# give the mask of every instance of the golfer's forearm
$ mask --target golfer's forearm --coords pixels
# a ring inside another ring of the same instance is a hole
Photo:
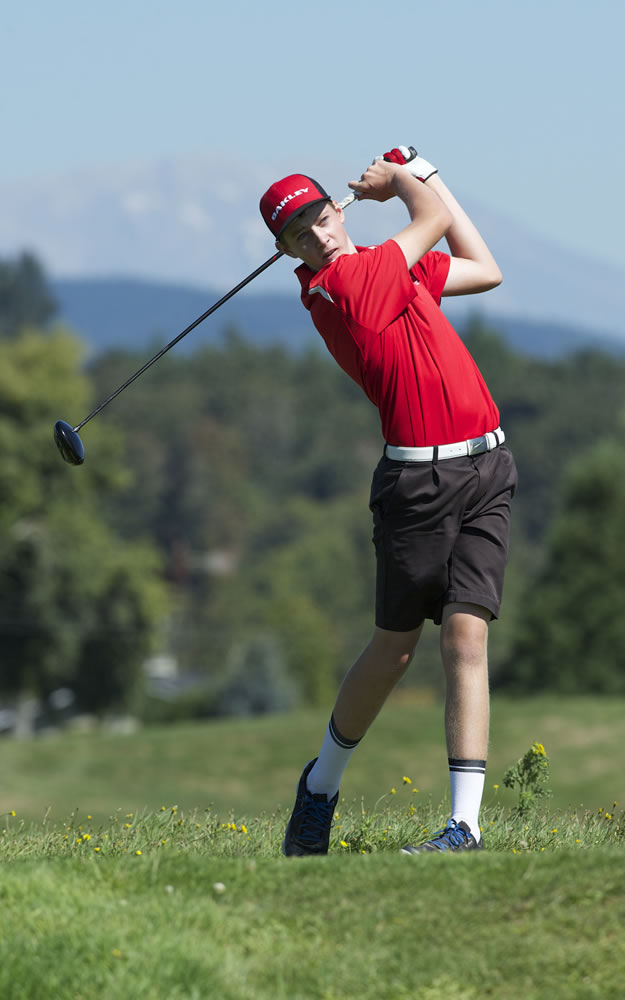
[[[409,267],[411,267],[446,234],[453,221],[452,215],[440,197],[438,197],[423,184],[407,173],[398,171],[393,178],[392,186],[395,194],[405,204],[411,219],[411,224],[394,237],[404,252]]]
[[[478,263],[493,273],[493,277],[500,276],[500,271],[493,256],[486,243],[473,223],[441,179],[439,175],[435,174],[423,185],[436,194],[450,212],[452,220],[451,224],[445,233],[445,237],[452,257],[460,258]]]

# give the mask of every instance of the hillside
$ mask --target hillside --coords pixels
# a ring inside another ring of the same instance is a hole
[[[113,348],[125,348],[146,351],[172,339],[224,294],[218,290],[126,278],[108,279],[74,278],[53,280],[52,289],[59,304],[60,319],[85,338],[92,356]],[[216,340],[228,327],[234,327],[248,339],[257,343],[279,342],[296,351],[312,346],[323,346],[294,288],[292,293],[265,293],[246,289],[233,298],[181,343],[177,350],[193,350],[199,343]],[[625,352],[625,341],[592,330],[544,320],[532,320],[502,314],[488,315],[488,323],[502,335],[510,346],[522,353],[545,360],[585,348],[593,348],[619,354]],[[461,333],[474,309],[482,306],[483,300],[471,299],[444,303],[444,308]]]

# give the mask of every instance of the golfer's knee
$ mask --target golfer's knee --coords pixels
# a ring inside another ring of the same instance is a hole
[[[465,671],[475,671],[484,669],[487,661],[486,645],[484,641],[448,639],[441,643],[442,656],[444,667],[448,672],[460,670]]]
[[[441,650],[444,664],[451,669],[461,665],[464,669],[481,668],[486,663],[487,647],[488,621],[491,614],[484,609],[476,609],[478,613],[467,612],[463,609],[457,612],[451,611],[444,616],[441,632]]]
[[[421,630],[421,628],[408,632],[393,632],[376,628],[372,641],[375,648],[377,657],[382,666],[389,672],[404,673],[412,659]]]

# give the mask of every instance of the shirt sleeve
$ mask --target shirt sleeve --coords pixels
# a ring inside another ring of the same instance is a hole
[[[439,306],[440,304],[443,290],[448,276],[451,260],[448,254],[437,251],[429,251],[414,266],[410,272],[413,279],[421,282]]]
[[[336,261],[316,273],[309,286],[309,294],[319,293],[332,302],[348,317],[360,325],[377,333],[381,332],[401,313],[417,294],[401,248],[391,239],[376,247],[366,248],[354,254],[342,254]]]

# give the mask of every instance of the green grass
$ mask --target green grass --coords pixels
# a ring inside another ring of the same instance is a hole
[[[614,801],[622,787],[622,701],[546,699],[495,703],[489,778],[489,792],[481,819],[487,851],[453,856],[402,857],[399,847],[425,838],[447,819],[446,778],[439,704],[390,704],[352,761],[339,806],[328,858],[283,859],[279,846],[302,762],[313,754],[327,719],[320,713],[145,730],[131,736],[69,734],[23,744],[3,741],[3,784],[0,823],[0,997],[4,1000],[179,1000],[444,1000],[579,1000],[622,997],[625,972],[622,929],[625,924],[625,813]],[[543,742],[551,760],[552,800],[544,800],[525,816],[517,815],[517,792],[503,788],[503,772],[536,740]]]
[[[286,715],[149,728],[127,736],[105,732],[62,734],[28,742],[2,741],[2,768],[0,774],[0,814],[12,810],[25,819],[40,819],[51,806],[53,819],[64,818],[77,808],[82,816],[89,813],[104,821],[117,810],[137,813],[175,804],[186,810],[211,806],[218,814],[272,812],[279,804],[290,806],[303,764],[317,753],[327,722],[327,711],[306,711]],[[536,740],[544,744],[551,761],[551,782],[554,807],[610,808],[614,799],[623,799],[622,740],[625,699],[550,697],[493,701],[491,735],[485,802],[514,805],[516,796],[502,785],[503,772]],[[388,704],[351,760],[341,791],[348,800],[363,798],[369,807],[407,774],[424,798],[439,802],[447,795],[448,777],[442,730],[442,706],[437,702],[411,701]]]
[[[494,851],[452,856],[403,857],[393,849],[315,859],[215,855],[196,846],[192,849],[147,848],[142,854],[29,858],[0,866],[0,995],[5,1000],[90,1000],[94,998],[219,998],[223,1000],[420,1000],[477,1000],[621,998],[625,963],[621,936],[625,921],[625,871],[621,846],[524,852]],[[230,831],[237,849],[248,843]]]

